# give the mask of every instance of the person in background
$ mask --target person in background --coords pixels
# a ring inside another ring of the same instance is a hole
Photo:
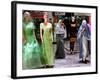
[[[24,12],[23,17],[23,26],[22,24],[23,28],[23,42],[22,40],[23,44],[22,55],[23,56],[22,59],[22,64],[23,68],[22,66],[23,69],[28,69],[41,68],[42,66],[40,58],[40,54],[41,52],[38,42],[37,42],[34,29],[35,29],[34,23],[32,21],[31,16],[29,12]]]
[[[54,40],[53,38],[54,42],[56,42],[56,27],[58,22],[57,18],[54,23]]]
[[[91,54],[91,40],[92,39],[88,40],[88,44],[89,54]],[[87,19],[87,24],[89,28],[90,32],[91,35],[91,27],[90,16],[88,21]]]
[[[88,40],[90,40],[90,31],[88,26],[86,20],[83,20],[81,25],[78,31],[77,38],[79,45],[79,51],[80,49],[79,58],[82,59],[78,62],[86,63],[89,61],[86,59],[88,55]]]
[[[46,12],[44,12],[44,17],[43,15],[44,21],[44,22],[40,24],[40,33],[42,45],[42,64],[47,68],[53,68],[54,64],[54,59],[53,46],[52,41],[53,43],[52,29],[52,24],[48,22],[48,13]]]
[[[56,29],[55,27],[56,33],[56,34],[57,48],[55,58],[57,59],[61,59],[65,58],[64,45],[64,39],[63,41],[65,33],[63,20],[61,19],[60,19],[57,24]]]
[[[77,32],[77,28],[76,21],[74,16],[71,17],[70,30],[70,54],[71,54],[75,53],[73,52],[74,50],[74,46],[76,39]]]

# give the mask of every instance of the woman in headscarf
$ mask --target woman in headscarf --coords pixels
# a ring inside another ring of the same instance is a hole
[[[22,65],[23,67],[21,68],[25,69],[29,69],[38,68],[42,67],[41,63],[40,56],[41,51],[38,43],[36,39],[35,33],[34,29],[35,29],[34,23],[32,21],[31,16],[29,12],[25,12],[23,15],[23,26],[22,24],[23,28],[23,47],[22,52],[23,50],[22,57],[23,55],[22,61]]]
[[[88,26],[86,20],[83,20],[81,25],[78,31],[77,38],[79,45],[80,53],[79,54],[79,58],[82,60],[79,62],[86,63],[87,63],[87,60],[86,59],[88,55],[88,43],[87,43],[90,38],[90,31]]]
[[[55,54],[56,59],[64,59],[65,57],[64,46],[64,42],[63,38],[64,40],[65,31],[64,27],[65,27],[62,19],[60,19],[57,24],[56,29],[55,27],[56,33],[56,37],[57,45],[56,56]]]

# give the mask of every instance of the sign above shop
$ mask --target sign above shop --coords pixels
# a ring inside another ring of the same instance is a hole
[[[65,15],[65,12],[55,12],[55,15]]]

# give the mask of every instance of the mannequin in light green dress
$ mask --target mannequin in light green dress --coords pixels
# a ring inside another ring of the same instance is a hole
[[[24,18],[25,20],[23,22],[23,51],[22,49],[23,52],[22,57],[23,55],[22,61],[23,65],[22,63],[23,69],[29,69],[38,68],[42,67],[40,58],[40,54],[41,52],[40,47],[36,39],[34,30],[35,28],[34,24],[33,23],[30,19],[31,19],[30,16],[29,12],[25,12],[24,14]]]
[[[53,47],[52,43],[53,39],[52,32],[52,24],[48,22],[48,18],[47,20],[48,16],[46,13],[44,16],[44,23],[41,23],[40,26],[40,32],[42,44],[42,56],[43,60],[42,58],[42,64],[45,65],[46,68],[52,68],[54,65],[54,58]],[[43,34],[43,35],[42,36],[42,34]]]

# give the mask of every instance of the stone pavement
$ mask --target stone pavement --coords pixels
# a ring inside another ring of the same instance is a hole
[[[66,51],[65,52],[66,56],[65,59],[57,59],[55,60],[55,64],[54,68],[61,68],[74,67],[79,67],[86,66],[90,66],[91,63],[89,61],[87,64],[81,63],[79,63],[79,46],[76,42],[75,45],[75,50],[74,48],[75,52],[74,54],[69,54],[69,50],[68,52],[69,48],[69,43],[67,40],[65,43],[65,48],[68,48],[64,50]],[[90,61],[91,59],[90,54],[87,59]],[[54,46],[54,50],[56,51],[56,43]]]

